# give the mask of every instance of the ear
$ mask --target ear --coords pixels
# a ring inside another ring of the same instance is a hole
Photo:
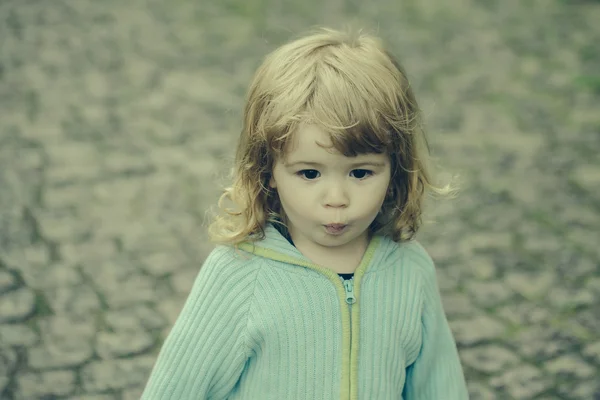
[[[276,188],[277,187],[276,182],[273,176],[273,174],[269,180],[269,187],[274,188]]]
[[[394,198],[395,192],[393,185],[390,184],[390,185],[387,190],[383,201],[385,202],[383,203],[389,202],[389,201]]]

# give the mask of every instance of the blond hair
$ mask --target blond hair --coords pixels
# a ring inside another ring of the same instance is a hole
[[[267,222],[285,224],[286,220],[276,192],[268,186],[275,161],[285,153],[291,137],[301,123],[315,124],[329,134],[333,147],[342,154],[349,157],[367,153],[383,153],[389,155],[391,163],[391,177],[388,193],[378,216],[370,226],[370,233],[386,235],[396,242],[411,240],[421,225],[424,196],[426,189],[440,196],[453,196],[457,189],[448,183],[444,188],[433,185],[429,164],[429,148],[422,124],[420,110],[403,68],[385,48],[377,37],[362,32],[350,33],[323,28],[280,47],[268,55],[257,71],[250,86],[244,112],[243,128],[239,140],[231,176],[233,184],[225,189],[218,203],[220,215],[216,215],[208,228],[209,237],[213,243],[235,245],[264,238],[264,227]],[[235,210],[224,207],[224,200],[232,200]]]

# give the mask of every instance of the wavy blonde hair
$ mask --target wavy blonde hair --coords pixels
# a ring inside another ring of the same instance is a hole
[[[383,234],[398,242],[412,239],[422,223],[423,202],[426,189],[439,196],[454,196],[458,189],[450,184],[440,188],[433,184],[429,165],[430,151],[423,127],[420,110],[403,68],[384,47],[379,38],[360,31],[354,33],[322,28],[280,47],[268,55],[257,71],[250,86],[245,107],[243,125],[230,178],[233,184],[225,189],[218,202],[219,211],[208,228],[209,237],[213,243],[233,245],[263,239],[266,222],[278,223],[285,227],[287,221],[275,190],[268,185],[275,161],[284,156],[293,135],[301,123],[315,124],[329,134],[333,147],[347,158],[367,153],[388,153],[391,163],[391,178],[387,195],[379,214],[369,228],[371,234]],[[225,200],[233,201],[234,209],[225,207]]]

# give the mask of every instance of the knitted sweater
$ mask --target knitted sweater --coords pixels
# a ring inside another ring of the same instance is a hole
[[[416,240],[399,244],[381,236],[373,237],[352,280],[345,280],[331,270],[311,263],[270,224],[265,228],[266,238],[253,244],[243,243],[238,252],[232,247],[219,245],[208,256],[199,272],[187,301],[161,350],[142,397],[143,400],[239,399],[256,400],[379,400],[394,399],[461,400],[469,398],[456,346],[442,307],[433,261]]]

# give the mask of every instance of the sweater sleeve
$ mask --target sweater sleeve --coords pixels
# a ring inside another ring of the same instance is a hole
[[[455,341],[445,315],[437,282],[435,269],[433,261],[421,245],[417,243],[416,247],[417,251],[413,258],[419,266],[422,273],[422,302],[421,306],[422,340],[421,349],[414,363],[407,368],[406,382],[403,394],[405,400],[432,400],[436,399],[457,400],[465,400],[469,398],[464,376]]]
[[[234,387],[242,372],[249,353],[245,344],[245,331],[255,278],[255,269],[234,259],[233,250],[223,246],[217,248],[210,253],[199,272],[189,296],[186,301],[158,356],[142,396],[142,400],[176,400],[225,399]]]

